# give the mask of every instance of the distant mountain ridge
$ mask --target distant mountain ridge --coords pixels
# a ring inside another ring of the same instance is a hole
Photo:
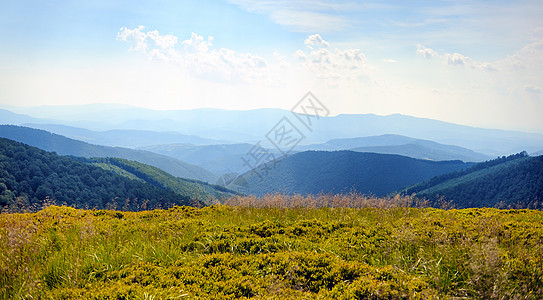
[[[194,164],[211,171],[217,174],[234,173],[240,174],[245,172],[250,169],[245,165],[242,159],[248,155],[255,145],[246,143],[238,144],[199,145],[181,144],[176,144],[156,145],[138,148],[140,149],[153,152],[160,154],[169,156],[189,163]],[[266,149],[277,157],[282,155],[275,149]]]
[[[138,161],[150,165],[157,167],[177,177],[201,180],[213,183],[217,180],[218,176],[202,168],[177,160],[173,158],[146,151],[134,150],[126,148],[102,146],[94,145],[68,138],[42,130],[19,126],[9,125],[0,125],[0,137],[11,139],[20,142],[48,151],[53,151],[61,155],[70,155],[84,157],[115,157]]]
[[[124,129],[158,131],[175,131],[188,135],[194,135],[209,139],[224,140],[235,143],[253,143],[260,140],[266,142],[265,135],[284,117],[293,117],[290,111],[278,109],[263,109],[243,111],[232,111],[216,109],[206,109],[162,111],[131,107],[123,107],[92,105],[87,113],[84,106],[58,107],[20,110],[34,113],[42,117],[57,118],[57,123],[96,130]],[[394,134],[432,141],[447,145],[456,145],[495,157],[525,150],[529,152],[540,151],[543,147],[543,134],[479,128],[440,121],[397,114],[382,116],[371,114],[341,114],[336,116],[322,117],[312,124],[311,132],[307,132],[303,144],[323,143],[332,139]],[[304,127],[294,118],[294,126]],[[264,147],[271,148],[271,144]]]
[[[340,139],[334,139],[322,144],[316,144],[298,147],[297,150],[322,150],[326,151],[343,150],[350,150],[360,152],[370,152],[386,154],[396,154],[419,159],[426,159],[438,161],[443,160],[461,160],[467,162],[475,162],[489,160],[491,157],[462,147],[451,145],[444,145],[432,141],[417,139],[399,135],[389,134],[384,134],[386,135]]]
[[[160,144],[183,143],[198,145],[218,144],[225,141],[207,139],[192,135],[187,135],[172,131],[165,132],[161,132],[142,130],[119,130],[95,131],[74,127],[56,124],[47,124],[25,123],[22,126],[33,128],[40,129],[74,139],[86,142],[91,144],[118,147],[136,148]]]
[[[437,162],[417,159],[396,155],[342,151],[327,152],[323,151],[304,151],[265,165],[241,175],[227,187],[246,193],[260,195],[277,192],[307,194],[330,193],[344,193],[353,190],[366,194],[385,195],[399,189],[444,173],[465,169],[474,164],[457,161],[445,161]]]

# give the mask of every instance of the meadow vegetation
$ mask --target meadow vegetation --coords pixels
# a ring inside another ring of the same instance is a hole
[[[367,198],[355,194],[340,196],[318,196],[312,197],[269,195],[263,198],[237,197],[227,203],[198,208],[179,206],[166,210],[127,212],[108,210],[88,210],[51,206],[34,213],[0,213],[0,299],[176,299],[180,298],[201,299],[263,298],[270,299],[428,299],[436,298],[537,299],[543,294],[543,212],[535,210],[449,209],[423,208],[424,204],[411,197]]]

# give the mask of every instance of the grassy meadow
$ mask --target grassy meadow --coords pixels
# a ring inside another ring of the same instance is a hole
[[[107,210],[82,210],[65,207],[51,206],[34,213],[0,213],[0,299],[224,299],[247,298],[282,299],[455,299],[469,298],[490,299],[537,299],[543,296],[543,212],[535,210],[465,209],[460,210],[427,208],[412,197],[381,199],[354,195],[309,197],[270,195],[263,198],[237,197],[226,203],[201,208],[177,207],[166,210],[127,212]]]

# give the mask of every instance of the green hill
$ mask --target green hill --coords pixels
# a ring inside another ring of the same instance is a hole
[[[136,161],[157,167],[175,176],[184,178],[195,179],[210,182],[216,182],[218,176],[209,171],[197,166],[183,162],[174,158],[146,151],[136,150],[126,148],[102,146],[94,145],[55,134],[43,130],[11,125],[0,125],[0,137],[6,138],[20,142],[48,151],[52,151],[62,155],[70,155],[80,157],[116,157]]]
[[[193,180],[175,177],[164,171],[158,168],[140,163],[139,162],[116,158],[92,158],[85,160],[104,169],[109,170],[132,179],[135,179],[150,183],[158,187],[170,190],[180,195],[193,199],[197,199],[207,204],[211,204],[213,199],[225,199],[233,196],[238,193],[218,185],[212,185],[202,181]]]
[[[354,190],[366,194],[385,195],[401,188],[430,178],[434,176],[464,169],[473,164],[459,161],[443,161],[439,162],[417,159],[396,155],[342,151],[327,152],[323,151],[305,151],[262,166],[253,171],[247,172],[232,182],[228,187],[251,194],[261,195],[274,192],[307,194],[330,193],[342,193]]]
[[[70,157],[64,157],[7,139],[0,138],[0,208],[9,210],[28,209],[33,210],[37,209],[46,202],[62,204],[78,208],[113,208],[125,210],[136,210],[151,209],[176,205],[201,205],[202,203],[187,196],[182,196],[175,193],[144,182],[133,180],[98,167],[87,164]]]
[[[436,201],[441,197],[460,208],[467,207],[496,207],[543,208],[543,156],[530,157],[524,152],[518,154],[500,158],[490,161],[477,164],[466,170],[439,176],[413,186],[404,191],[409,194],[416,193],[418,197],[424,197],[432,201]]]

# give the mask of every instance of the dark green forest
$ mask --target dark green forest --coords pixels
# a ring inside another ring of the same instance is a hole
[[[261,195],[278,192],[290,194],[295,193],[303,195],[325,193],[348,193],[352,191],[380,196],[386,195],[399,189],[431,178],[437,175],[465,169],[474,164],[460,161],[431,161],[390,154],[366,153],[347,151],[305,151],[274,162],[271,162],[261,166],[257,169],[246,173],[235,181],[229,187],[238,186],[240,191],[252,194]]]
[[[426,198],[432,202],[443,200],[450,202],[456,207],[460,208],[475,207],[520,208],[543,208],[543,156],[529,157],[526,152],[520,153],[477,164],[468,169],[435,177],[429,180],[415,185],[405,190],[405,194],[417,194],[417,196]]]
[[[210,184],[202,181],[176,177],[158,168],[134,161],[124,159],[110,158],[77,158],[80,160],[100,167],[104,169],[111,170],[119,174],[130,178],[137,179],[151,184],[160,188],[170,190],[180,195],[193,199],[197,199],[207,204],[211,204],[213,200],[218,199],[220,200],[234,196],[238,193],[219,185]]]
[[[182,196],[172,191],[163,189],[148,183],[130,179],[125,177],[70,157],[64,157],[4,138],[0,138],[0,207],[4,210],[37,210],[45,204],[53,204],[66,205],[79,208],[113,209],[131,211],[171,207],[175,205],[202,205],[201,201],[193,200],[187,196]]]

